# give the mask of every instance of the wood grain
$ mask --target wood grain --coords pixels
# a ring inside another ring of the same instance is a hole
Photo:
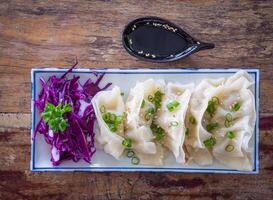
[[[262,116],[273,115],[273,54],[273,1],[261,1],[249,0],[239,1],[235,0],[225,1],[209,0],[163,1],[97,1],[69,0],[47,1],[16,0],[8,1],[0,0],[0,132],[0,199],[85,199],[221,199],[272,199],[273,195],[273,129],[269,127],[261,130],[260,146],[261,172],[257,175],[190,174],[168,173],[88,173],[74,172],[56,173],[52,172],[40,173],[29,172],[30,140],[29,126],[30,102],[30,68],[37,66],[65,67],[72,65],[77,55],[80,67],[251,67],[260,67],[261,74],[260,112]],[[128,55],[121,45],[121,33],[124,25],[129,21],[137,17],[148,15],[159,16],[170,20],[182,27],[198,39],[216,44],[215,49],[200,52],[182,60],[166,64],[157,64],[140,61]]]

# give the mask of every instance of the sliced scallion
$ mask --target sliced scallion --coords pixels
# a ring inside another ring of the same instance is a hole
[[[132,146],[132,140],[130,138],[126,138],[122,141],[122,145],[126,147],[127,148],[131,148]]]
[[[154,100],[155,109],[158,110],[161,106],[163,93],[159,90],[155,92],[154,95],[154,99],[153,102]]]
[[[227,113],[225,116],[225,120],[229,122],[231,122],[233,119],[232,115],[230,114],[232,113]]]
[[[103,113],[105,113],[106,109],[104,105],[103,104],[100,108],[100,112]]]
[[[122,114],[122,116],[119,116],[113,113],[107,112],[106,112],[102,114],[102,117],[104,121],[112,132],[116,132],[118,129],[119,125],[123,122],[124,118]]]
[[[234,150],[234,146],[229,144],[229,146],[228,144],[225,148],[225,151],[230,152]]]
[[[151,118],[152,114],[147,112],[147,114],[146,112],[144,117],[146,121],[149,121]]]
[[[155,113],[155,109],[154,108],[150,108],[147,110],[147,114],[148,113],[154,114]]]
[[[176,100],[174,100],[172,101],[167,104],[167,109],[171,112],[172,112],[181,104]]]
[[[150,127],[152,131],[156,138],[156,140],[160,141],[161,140],[164,138],[165,134],[165,133],[164,129],[157,125],[153,123],[152,123]]]
[[[216,122],[217,123],[213,123],[207,124],[206,129],[209,133],[210,132],[214,130],[214,129],[218,127],[218,123]]]
[[[151,102],[153,102],[154,97],[152,95],[148,95],[148,100]]]
[[[216,139],[213,137],[211,137],[209,138],[204,141],[203,142],[205,146],[205,147],[209,148],[214,146],[216,143]]]
[[[209,114],[212,118],[216,110],[216,105],[220,103],[219,98],[217,97],[212,97],[210,101],[209,99],[208,105],[206,110]]]
[[[191,124],[195,124],[196,123],[196,119],[192,116],[189,117],[189,121]]]
[[[144,108],[145,106],[145,100],[143,99],[141,104],[141,108]]]
[[[235,133],[233,131],[230,131],[226,132],[226,137],[230,139],[236,138],[235,137]]]
[[[134,165],[138,165],[140,163],[140,159],[137,157],[135,156],[131,158],[131,163]]]
[[[238,111],[240,109],[241,105],[239,102],[235,102],[237,103],[233,104],[232,109],[234,111]]]
[[[127,155],[128,158],[132,158],[135,154],[133,150],[128,150]]]
[[[110,121],[114,121],[112,122],[116,121],[117,117],[117,115],[116,115],[112,113],[111,113],[110,117]]]
[[[219,98],[215,96],[213,97],[212,98],[211,100],[215,103],[218,104],[220,104]]]
[[[230,127],[231,125],[231,123],[226,120],[225,119],[225,123],[224,124],[226,128]]]

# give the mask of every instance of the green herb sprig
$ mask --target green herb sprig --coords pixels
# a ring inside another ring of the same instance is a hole
[[[60,103],[56,106],[48,102],[47,103],[44,110],[41,115],[43,119],[47,122],[51,130],[52,130],[55,132],[63,131],[67,128],[68,124],[68,120],[64,118],[63,114],[72,110],[71,105],[66,103],[63,105]]]

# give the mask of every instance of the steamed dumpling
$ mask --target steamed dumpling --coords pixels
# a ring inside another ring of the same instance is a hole
[[[112,90],[106,91],[102,91],[97,93],[92,100],[92,104],[94,108],[100,132],[96,133],[96,138],[100,145],[103,146],[105,152],[111,155],[117,159],[121,156],[124,150],[124,146],[122,144],[124,137],[124,127],[123,123],[125,108],[123,100],[121,96],[121,92],[119,87],[115,86]],[[118,120],[114,126],[110,120]]]
[[[221,91],[218,91],[214,94],[220,99],[220,105],[215,114],[212,118],[212,120],[217,120],[220,126],[218,130],[215,130],[216,143],[213,148],[213,154],[215,158],[228,167],[240,170],[252,170],[252,157],[251,159],[252,150],[249,146],[249,141],[252,136],[254,131],[255,121],[255,103],[253,94],[249,88],[253,83],[251,76],[244,71],[240,71],[234,75],[227,80]],[[229,123],[225,122],[228,115],[231,119]],[[234,105],[240,105],[235,109]]]
[[[186,136],[186,141],[185,141],[187,149],[190,155],[195,162],[200,165],[211,165],[213,162],[213,158],[210,152],[203,143],[204,139],[211,137],[211,133],[207,132],[205,128],[202,125],[202,119],[207,107],[208,101],[213,97],[214,93],[218,87],[224,83],[225,78],[221,78],[217,79],[206,79],[201,81],[201,82],[194,90],[191,97],[189,111],[187,115],[186,121],[186,125],[188,129],[188,136]],[[190,118],[194,120],[194,123],[190,123]]]
[[[160,146],[156,144],[155,137],[152,132],[150,127],[152,122],[155,110],[156,109],[154,104],[151,100],[152,96],[158,91],[163,92],[165,84],[163,80],[157,80],[149,79],[143,82],[138,82],[135,87],[131,89],[126,103],[126,111],[127,115],[126,122],[126,137],[133,139],[132,148],[140,159],[141,164],[161,165],[163,157],[163,151]]]
[[[248,143],[253,134],[255,122],[255,111],[254,96],[249,88],[252,83],[251,77],[244,71],[240,71],[223,82],[219,80],[203,80],[196,89],[191,99],[190,110],[189,114],[195,118],[196,124],[189,124],[189,135],[187,139],[187,147],[191,155],[196,162],[201,165],[212,164],[213,158],[214,157],[223,164],[231,168],[239,170],[252,170],[251,154],[251,150]]]
[[[163,144],[173,153],[178,163],[185,163],[185,153],[183,147],[185,136],[185,131],[186,131],[184,122],[186,113],[191,95],[192,90],[193,88],[193,84],[188,85],[184,85],[177,83],[168,83],[165,92],[162,103],[162,107],[157,114],[156,123],[164,129],[166,134],[163,140]],[[171,105],[176,106],[172,109]]]

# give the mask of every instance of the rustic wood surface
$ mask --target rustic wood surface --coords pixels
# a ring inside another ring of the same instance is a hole
[[[239,1],[235,0],[225,1],[208,0],[180,1],[169,1],[165,0],[157,1],[104,1],[60,0],[56,1],[16,0],[6,1],[0,0],[0,167],[0,199],[6,200],[13,199],[49,199],[53,200],[74,199],[80,200],[99,199],[254,199],[273,200],[273,127],[265,125],[260,130],[260,165],[261,169],[259,175],[244,175],[181,173],[121,173],[115,172],[107,173],[69,172],[33,172],[29,171],[30,155],[30,68],[37,66],[54,66],[63,67],[72,65],[77,55],[80,67],[237,67],[261,67],[261,77],[260,112],[262,117],[273,115],[273,1]],[[121,32],[125,23],[134,18],[148,15],[159,16],[173,21],[201,40],[215,43],[215,49],[197,53],[183,60],[167,64],[157,64],[140,61],[128,55],[121,45]]]

